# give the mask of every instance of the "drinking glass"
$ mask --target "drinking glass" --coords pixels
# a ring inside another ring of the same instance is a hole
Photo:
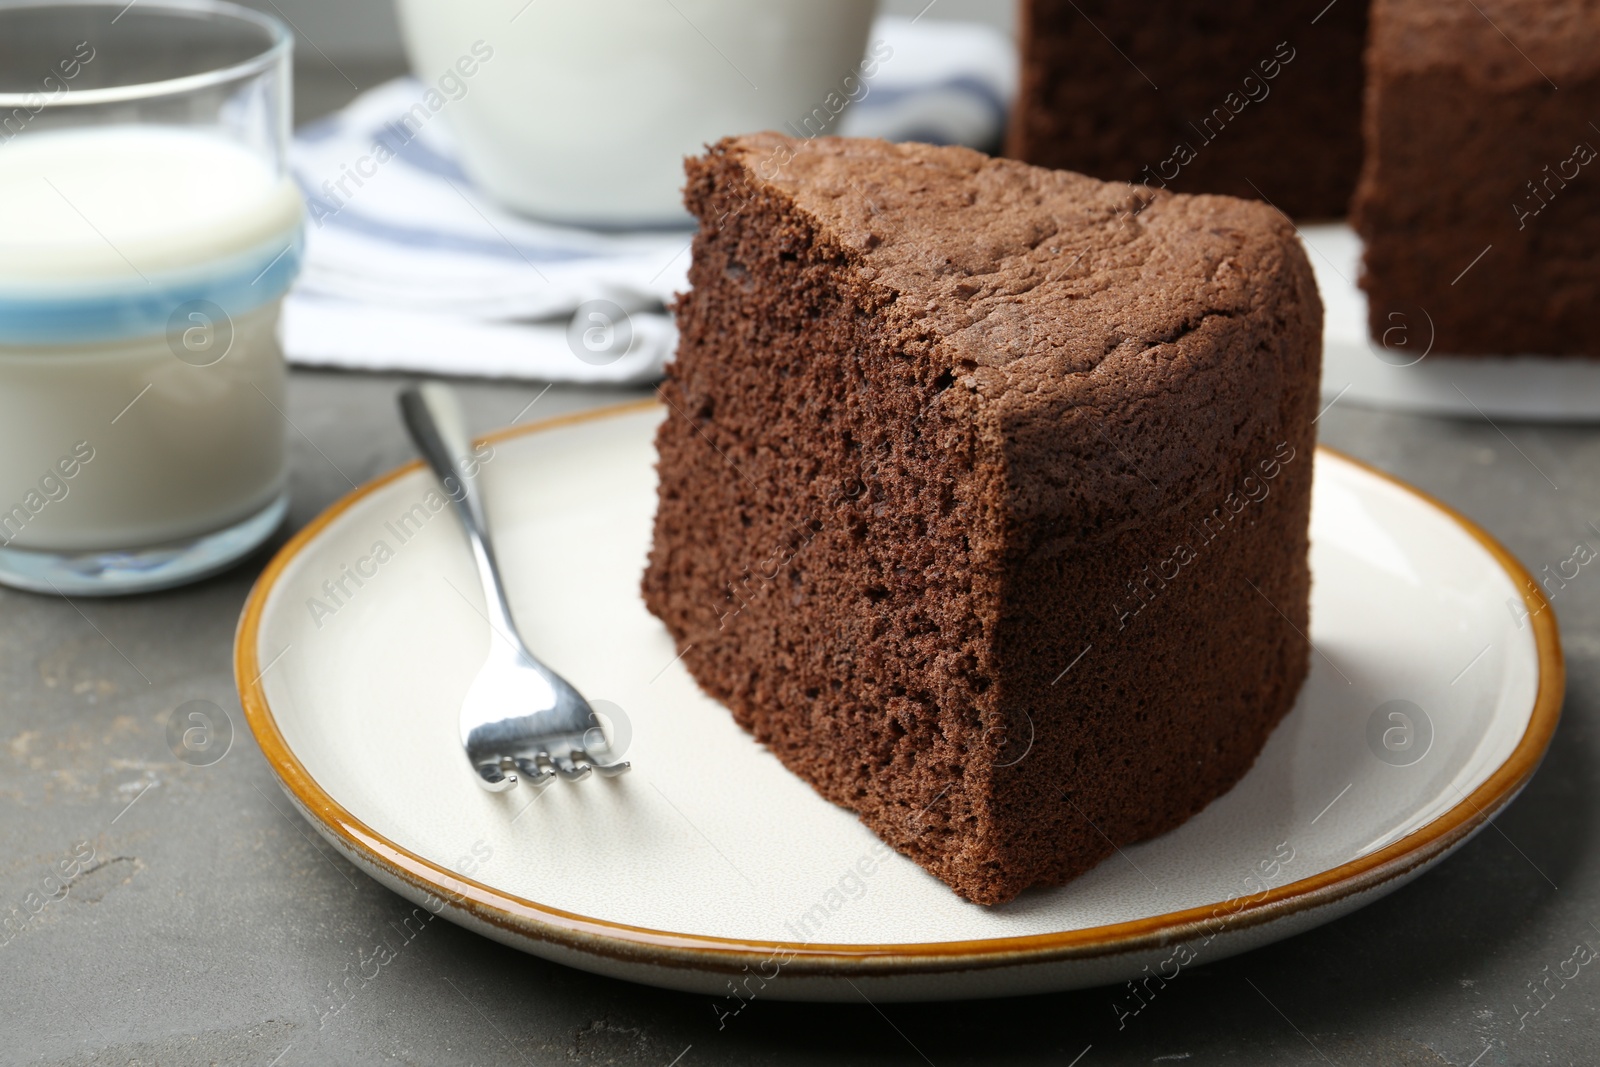
[[[278,307],[302,260],[303,204],[287,168],[293,39],[279,20],[217,0],[118,0],[0,0],[0,583],[62,595],[125,593],[174,586],[224,569],[271,537],[287,512],[283,357],[276,339]]]

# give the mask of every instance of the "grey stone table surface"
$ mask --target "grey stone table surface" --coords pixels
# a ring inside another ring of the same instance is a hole
[[[365,962],[411,907],[335,854],[289,806],[243,723],[230,666],[235,619],[270,547],[230,573],[179,591],[119,600],[58,599],[0,590],[0,921],[0,1056],[2,1063],[448,1063],[613,1064],[988,1063],[1082,1063],[1410,1064],[1593,1063],[1600,1057],[1600,977],[1583,971],[1528,1019],[1530,990],[1584,942],[1600,945],[1600,830],[1594,817],[1600,762],[1600,583],[1584,574],[1556,598],[1571,669],[1566,711],[1549,758],[1522,797],[1456,856],[1396,894],[1321,929],[1235,959],[1201,965],[1118,1031],[1111,989],[957,1005],[800,1005],[757,1001],[722,1029],[709,998],[638,987],[545,963],[441,921],[429,925],[381,970]],[[1417,484],[1479,520],[1534,568],[1569,557],[1576,541],[1600,542],[1587,523],[1600,517],[1600,430],[1439,420],[1378,413],[1338,403],[1321,419],[1322,439]],[[349,488],[410,458],[393,411],[400,377],[298,371],[290,379],[293,507],[288,529],[302,525]],[[239,732],[227,757],[204,768],[177,762],[165,736],[170,711],[193,699],[226,709]],[[537,395],[541,385],[460,383],[476,429],[506,424]],[[635,397],[642,391],[552,386],[524,420]],[[64,896],[34,914],[27,902],[61,859],[88,853],[95,855]],[[335,986],[365,971],[345,1009],[325,1019]]]
[[[232,571],[184,590],[121,600],[63,600],[0,590],[0,925],[0,1004],[0,1064],[640,1064],[1080,1064],[1591,1064],[1600,1061],[1600,973],[1545,982],[1581,941],[1600,947],[1600,737],[1600,581],[1586,571],[1556,598],[1570,670],[1564,715],[1548,759],[1522,797],[1459,853],[1406,888],[1328,926],[1237,958],[1198,965],[1119,1031],[1108,989],[954,1005],[799,1005],[759,1000],[722,1028],[709,998],[634,986],[540,961],[441,921],[428,925],[331,1017],[331,989],[358,973],[411,907],[336,855],[289,806],[243,723],[230,666],[235,620],[273,545]],[[1568,558],[1578,540],[1600,546],[1600,429],[1443,420],[1374,412],[1340,402],[1320,422],[1323,440],[1410,481],[1477,519],[1534,569]],[[298,371],[290,379],[293,513],[278,542],[351,487],[410,458],[393,406],[399,377]],[[171,710],[194,699],[225,708],[238,733],[226,758],[205,768],[177,762],[165,739]],[[485,430],[513,419],[543,386],[466,382],[461,385],[474,425]],[[319,113],[378,75],[350,68],[304,72],[302,117]],[[526,414],[528,420],[634,397],[640,392],[555,386]],[[63,897],[33,911],[58,864],[91,853]]]

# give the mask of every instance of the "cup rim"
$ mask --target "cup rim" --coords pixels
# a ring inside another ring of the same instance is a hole
[[[256,55],[232,65],[174,78],[89,89],[74,90],[58,98],[45,100],[42,105],[45,109],[119,103],[181,94],[258,75],[288,57],[293,45],[293,33],[281,19],[225,0],[134,0],[122,5],[113,23],[137,3],[143,12],[154,12],[183,17],[211,16],[254,25],[268,32],[270,43]],[[12,11],[34,8],[48,10],[91,7],[118,8],[116,0],[0,0],[0,18]],[[0,108],[32,107],[43,94],[37,91],[21,92],[0,92]]]

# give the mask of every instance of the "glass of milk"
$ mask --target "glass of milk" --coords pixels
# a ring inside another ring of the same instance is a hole
[[[274,334],[280,300],[299,267],[303,205],[287,169],[292,39],[280,21],[214,0],[0,1],[0,583],[62,595],[126,593],[172,586],[219,571],[271,537],[286,513],[284,362]]]

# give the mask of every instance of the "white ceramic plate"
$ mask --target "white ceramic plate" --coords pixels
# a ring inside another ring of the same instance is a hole
[[[1600,359],[1530,355],[1454,358],[1431,350],[1432,324],[1425,311],[1417,308],[1396,323],[1395,342],[1405,341],[1405,351],[1392,351],[1373,343],[1369,337],[1366,294],[1358,287],[1362,242],[1348,225],[1307,226],[1301,230],[1325,306],[1323,402],[1334,400],[1379,408],[1458,416],[1557,421],[1589,421],[1600,419]]]
[[[296,536],[265,571],[247,605],[236,642],[236,670],[249,723],[290,798],[330,842],[384,884],[472,929],[550,959],[626,979],[721,995],[737,977],[750,997],[928,999],[1012,994],[1101,984],[1243,951],[1328,921],[1396,888],[1461,844],[1518,791],[1535,769],[1556,723],[1563,681],[1555,621],[1548,609],[1517,622],[1524,571],[1477,528],[1399,483],[1328,451],[1318,452],[1313,527],[1313,670],[1298,702],[1243,782],[1180,829],[1115,856],[1076,882],[990,909],[966,903],[911,862],[884,850],[850,813],[823,801],[696,689],[664,628],[644,610],[637,591],[655,506],[652,434],[661,410],[651,403],[501,432],[483,474],[514,608],[534,648],[587,694],[624,709],[632,774],[491,795],[477,787],[456,741],[456,711],[490,640],[465,541],[450,511],[429,511],[430,478],[409,466],[352,493]],[[1399,757],[1381,742],[1404,748],[1406,722],[1376,711],[1397,699],[1420,740]]]

